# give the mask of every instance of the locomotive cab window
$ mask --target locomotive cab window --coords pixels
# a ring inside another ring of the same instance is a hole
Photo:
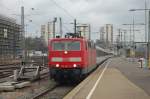
[[[59,51],[64,50],[65,50],[65,44],[62,42],[56,41],[52,43],[52,46],[53,50],[59,50],[57,51],[61,50]]]
[[[52,43],[52,49],[58,51],[62,51],[66,50],[71,51],[77,51],[81,49],[80,45],[80,41],[55,41],[53,42]]]
[[[67,48],[68,46],[68,50],[80,50],[80,42],[78,41],[71,41],[73,42],[68,42],[67,46],[68,44]]]

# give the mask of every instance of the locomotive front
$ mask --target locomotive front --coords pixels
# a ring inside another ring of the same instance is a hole
[[[50,74],[51,78],[52,78],[56,80],[60,80],[62,78],[67,78],[67,80],[69,76],[71,78],[74,77],[74,78],[76,77],[78,78],[81,74],[81,69],[84,65],[84,56],[83,58],[84,54],[84,46],[83,41],[84,40],[75,38],[73,39],[66,39],[56,38],[58,39],[54,39],[50,41],[49,46],[50,44],[49,49],[49,62]]]

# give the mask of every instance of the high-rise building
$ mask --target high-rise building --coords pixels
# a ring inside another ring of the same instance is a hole
[[[81,34],[82,37],[89,39],[90,37],[90,25],[86,24],[82,24],[84,25],[77,25],[77,32]]]
[[[111,44],[113,43],[113,25],[111,24],[106,24],[106,41]]]
[[[41,25],[41,38],[45,40],[45,36],[46,37],[47,37],[46,29],[46,25]],[[48,39],[46,39],[46,40],[47,40]],[[45,41],[45,42],[46,42],[47,41]]]
[[[0,16],[0,61],[6,59],[14,59],[18,57],[20,54],[21,56],[22,51],[21,46],[22,48],[21,39],[21,27],[20,25],[16,23],[15,19],[9,18],[5,16],[1,15]]]
[[[99,38],[105,42],[105,43],[109,45],[109,46],[113,44],[113,25],[111,24],[107,24],[103,27],[101,27],[100,32],[101,32],[100,37],[102,38]]]
[[[103,42],[104,42],[104,33],[105,35],[104,27],[101,27],[100,30],[100,41]]]
[[[48,39],[51,39],[53,35],[52,34],[52,26],[49,22],[47,25],[41,25],[41,37],[44,41],[47,46],[48,44]]]

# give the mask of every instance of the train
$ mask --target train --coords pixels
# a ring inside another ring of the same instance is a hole
[[[62,79],[69,78],[77,80],[77,79],[81,79],[83,78],[93,70],[96,68],[96,48],[95,43],[94,43],[90,40],[88,40],[84,38],[54,38],[49,41],[49,54],[48,61],[49,59],[48,66],[49,64],[50,77],[56,81],[61,81]]]
[[[80,81],[97,68],[99,64],[100,64],[113,55],[110,51],[108,51],[97,46],[96,45],[92,40],[87,39],[84,37],[79,33],[67,33],[64,38],[57,37],[49,40],[48,47],[48,64],[49,68],[50,78],[53,79],[58,82],[62,82],[66,80]]]

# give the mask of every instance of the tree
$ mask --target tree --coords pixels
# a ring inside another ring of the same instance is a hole
[[[26,45],[26,49],[29,50],[34,50],[38,51],[47,52],[47,48],[48,49],[46,45],[42,39],[38,37],[33,38],[31,37],[27,37],[25,41]]]

